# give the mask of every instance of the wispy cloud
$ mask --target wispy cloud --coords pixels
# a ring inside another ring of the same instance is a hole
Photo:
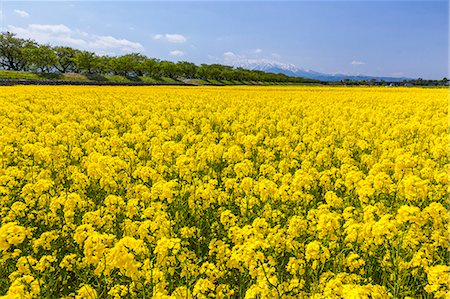
[[[22,18],[25,18],[29,17],[29,13],[23,10],[16,9],[15,8],[14,13],[17,15]]]
[[[172,56],[176,57],[180,57],[184,56],[185,53],[183,51],[179,50],[174,50],[172,51],[171,51],[168,53]]]
[[[245,67],[243,68],[253,69],[262,65],[269,67],[278,67],[286,69],[290,69],[294,70],[299,69],[295,65],[291,64],[287,64],[271,58],[263,57],[250,57],[244,54],[237,54],[231,51],[223,52],[223,59],[218,59],[211,56],[210,59],[214,59],[223,64],[228,65],[239,67],[240,66]],[[279,58],[279,55],[276,57]]]
[[[92,51],[100,53],[115,51],[127,53],[144,51],[144,47],[140,43],[118,38],[111,36],[105,36],[92,34],[78,30],[74,30],[63,24],[31,24],[26,27],[7,26],[8,30],[17,34],[19,37],[32,39],[40,43],[47,43],[53,45],[58,45],[71,46],[79,49]]]
[[[45,32],[49,34],[56,34],[54,35],[63,34],[69,34],[73,31],[70,28],[65,25],[61,24],[50,25],[48,24],[31,24],[26,28],[21,28],[23,32],[24,31],[26,30],[31,33],[41,33]],[[14,28],[18,29],[19,27],[10,26],[12,27],[10,28]]]
[[[271,56],[272,57],[276,59],[280,59],[281,57],[281,55],[277,53],[272,53]]]
[[[235,60],[239,59],[239,56],[233,52],[229,51],[223,53],[224,60]]]
[[[256,50],[255,48],[253,52],[257,54],[261,53],[264,51],[262,49],[258,48]]]
[[[99,36],[95,35],[94,34],[93,39],[90,43],[90,44],[93,48],[100,49],[119,49],[124,52],[127,52],[140,51],[144,50],[143,46],[139,43],[130,41],[126,39],[120,39],[110,36]]]
[[[235,65],[240,66],[238,65],[254,64],[266,62],[265,63],[269,62],[274,62],[276,61],[270,59],[264,58],[260,58],[250,57],[244,54],[235,54],[237,53],[230,51],[228,51],[223,53],[223,63],[227,65]]]
[[[231,35],[227,35],[225,36],[220,36],[216,38],[216,41],[221,42],[229,42],[233,40],[235,38]]]
[[[173,43],[183,43],[187,41],[187,38],[184,36],[180,34],[157,34],[152,37],[156,40],[164,40]]]
[[[365,65],[366,63],[362,61],[354,60],[351,62],[351,65]]]

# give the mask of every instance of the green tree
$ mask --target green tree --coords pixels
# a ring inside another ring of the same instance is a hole
[[[222,70],[221,75],[221,77],[225,80],[232,81],[230,80],[235,80],[236,76],[235,75],[235,71],[233,70],[224,69],[226,70]]]
[[[183,61],[177,63],[177,66],[179,73],[180,76],[189,79],[191,79],[195,77],[197,70],[197,66],[193,63]]]
[[[5,69],[10,70],[19,71],[26,70],[30,63],[27,58],[26,49],[33,48],[36,44],[32,40],[26,39],[17,38],[15,34],[10,32],[6,32],[4,33],[0,33],[0,66]]]
[[[156,78],[160,78],[161,74],[159,64],[159,60],[151,58],[145,58],[145,59],[140,65],[140,70],[143,75],[149,77]]]
[[[87,51],[80,51],[74,56],[74,61],[76,65],[76,70],[79,72],[85,73],[92,74],[96,71],[96,67],[98,66],[98,57],[95,53]]]
[[[205,67],[206,71],[206,75],[207,79],[219,80],[223,79],[221,75],[223,67],[222,65],[216,64],[212,64],[210,65],[206,65]]]
[[[107,56],[97,56],[95,60],[94,72],[103,75],[110,74],[113,72],[112,69],[111,63],[113,59],[113,57]]]
[[[141,64],[145,61],[146,57],[138,53],[132,53],[113,58],[111,61],[111,68],[114,74],[119,75],[132,77],[141,76],[143,75]]]
[[[60,73],[75,72],[76,70],[76,66],[75,59],[76,55],[81,51],[74,49],[70,47],[62,47],[58,46],[60,47],[55,47],[53,48],[56,58],[56,63],[55,61],[54,66]]]
[[[24,49],[24,55],[28,63],[28,67],[37,70],[41,72],[47,72],[45,73],[51,72],[52,69],[57,60],[56,56],[52,48],[48,45],[35,45],[33,46],[29,46]]]
[[[162,77],[168,77],[174,79],[176,79],[178,76],[179,78],[179,72],[178,68],[176,64],[170,61],[161,61],[159,64],[160,69]]]
[[[207,70],[207,64],[201,64],[197,69],[196,74],[196,78],[204,80],[207,80],[208,76],[207,78],[208,73]]]

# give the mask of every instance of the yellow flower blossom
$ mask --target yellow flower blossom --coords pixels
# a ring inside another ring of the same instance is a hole
[[[407,88],[296,86],[170,87],[11,86],[0,89],[0,298],[286,298],[448,298],[448,283],[449,221],[448,90],[436,88]]]
[[[74,297],[77,299],[94,299],[98,298],[98,295],[96,290],[89,285],[85,284],[87,285],[83,285],[80,289],[77,290],[77,295]]]
[[[6,295],[0,297],[2,299],[30,299],[39,297],[41,290],[40,286],[39,281],[34,278],[33,276],[29,275],[25,275],[21,277],[16,279],[15,279],[7,291]]]
[[[27,231],[25,227],[19,225],[15,222],[9,222],[5,224],[3,224],[0,228],[0,250],[5,251],[9,249],[12,246],[20,244],[24,241],[27,235]]]

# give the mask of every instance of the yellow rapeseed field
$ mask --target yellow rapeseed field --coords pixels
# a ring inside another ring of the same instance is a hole
[[[361,298],[449,298],[448,229],[449,158],[448,153],[448,90],[411,88],[263,87],[51,87],[0,87],[0,298]]]

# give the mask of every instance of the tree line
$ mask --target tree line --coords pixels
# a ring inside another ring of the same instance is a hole
[[[147,57],[139,53],[134,53],[118,56],[98,55],[93,52],[81,50],[65,46],[52,46],[44,44],[40,44],[33,40],[20,38],[10,32],[2,32],[0,36],[0,68],[5,70],[50,73],[74,73],[104,75],[118,75],[133,78],[145,76],[157,79],[166,77],[178,80],[185,79],[244,81],[284,82],[297,83],[310,83],[319,82],[318,80],[295,77],[290,77],[284,74],[276,74],[255,70],[251,70],[218,64],[204,64],[198,65],[186,61],[174,62]]]
[[[450,80],[446,77],[440,79],[424,79],[420,78],[416,79],[405,79],[401,81],[387,81],[383,79],[377,80],[379,79],[374,78],[370,80],[356,80],[346,79],[335,82],[322,82],[322,84],[335,85],[339,85],[362,86],[449,86]]]

